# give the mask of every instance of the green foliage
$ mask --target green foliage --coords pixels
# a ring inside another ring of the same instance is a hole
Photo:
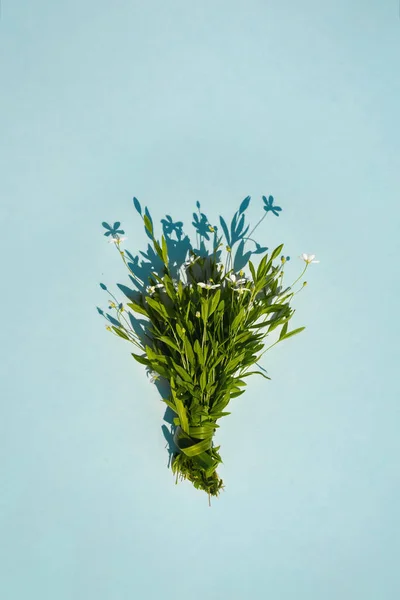
[[[269,254],[265,252],[256,268],[252,261],[248,262],[249,274],[233,273],[230,247],[225,265],[212,254],[205,258],[193,254],[196,262],[196,275],[184,273],[179,281],[173,280],[169,270],[167,241],[163,235],[160,243],[155,239],[152,220],[146,208],[143,219],[146,232],[152,240],[155,251],[164,264],[164,273],[153,274],[150,286],[138,301],[126,304],[129,309],[148,319],[151,335],[145,345],[138,339],[134,342],[142,350],[142,354],[132,353],[133,359],[169,381],[172,393],[163,401],[175,412],[175,442],[180,451],[174,458],[172,468],[178,479],[188,479],[196,488],[206,491],[209,496],[217,496],[224,486],[216,471],[222,459],[213,443],[218,420],[231,414],[225,410],[231,400],[244,394],[246,383],[245,378],[257,374],[270,380],[262,371],[251,369],[259,360],[268,336],[277,328],[281,327],[278,339],[273,345],[301,332],[304,326],[288,332],[288,324],[294,313],[290,305],[294,294],[291,290],[281,294],[280,285],[283,265],[273,264],[282,251],[283,243]],[[221,223],[226,237],[233,244],[244,226],[244,213],[250,201],[249,196],[242,203],[230,235],[222,218]],[[130,341],[134,340],[133,334],[126,323],[119,319],[121,326],[111,328],[116,335]],[[134,198],[135,209],[141,214],[140,203]]]

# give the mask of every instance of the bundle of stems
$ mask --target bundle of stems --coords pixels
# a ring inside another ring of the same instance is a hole
[[[267,379],[266,371],[257,365],[262,355],[273,346],[302,331],[304,327],[288,331],[289,322],[295,312],[290,303],[294,295],[293,285],[283,290],[283,268],[289,258],[281,255],[283,243],[269,253],[265,252],[257,267],[249,259],[247,275],[243,270],[235,272],[231,241],[242,244],[252,238],[244,236],[244,212],[251,200],[248,196],[241,204],[231,233],[227,231],[225,222],[221,217],[221,224],[229,245],[225,245],[226,257],[222,260],[222,239],[218,234],[217,227],[207,223],[208,231],[214,234],[213,250],[208,253],[203,240],[196,252],[191,245],[184,264],[171,266],[168,254],[168,238],[162,235],[161,242],[154,237],[153,223],[147,208],[143,216],[138,200],[134,199],[136,209],[142,216],[146,232],[162,265],[161,271],[152,271],[148,283],[138,280],[142,290],[134,301],[121,305],[113,295],[110,307],[115,310],[117,323],[106,327],[116,335],[134,344],[141,351],[132,353],[134,359],[148,368],[156,378],[168,380],[169,394],[163,400],[176,416],[173,421],[175,428],[174,440],[178,450],[172,462],[172,469],[177,479],[187,479],[197,488],[206,492],[209,498],[218,495],[224,484],[217,472],[221,459],[218,446],[213,445],[220,419],[230,414],[227,409],[231,400],[243,394],[247,377],[257,374]],[[123,239],[118,221],[113,227],[103,224],[130,272],[131,278],[137,279],[130,254],[121,249]],[[148,321],[145,335],[139,335],[133,326],[133,312]],[[314,257],[304,254],[305,268],[295,283],[299,281]],[[264,203],[271,212],[281,210],[264,197]],[[275,341],[266,348],[266,339],[274,332]],[[198,204],[200,218],[204,217]]]

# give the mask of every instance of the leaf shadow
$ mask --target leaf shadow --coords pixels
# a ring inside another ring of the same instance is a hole
[[[264,253],[268,248],[262,247],[248,235],[249,227],[245,222],[245,214],[250,204],[251,197],[247,196],[241,203],[229,226],[223,216],[219,217],[221,233],[216,225],[211,226],[207,215],[201,211],[200,203],[196,202],[197,212],[193,213],[192,225],[196,231],[192,241],[183,228],[183,221],[175,221],[168,213],[161,223],[168,254],[168,269],[172,278],[178,281],[182,278],[183,269],[188,283],[196,284],[201,276],[208,280],[215,277],[215,263],[221,262],[223,238],[231,251],[233,271],[238,272],[246,266],[253,255]],[[146,250],[134,255],[128,250],[124,249],[131,288],[122,283],[117,283],[118,288],[130,302],[138,303],[148,286],[157,283],[157,277],[162,277],[165,273],[165,266],[152,245],[148,243]],[[164,422],[161,429],[166,442],[169,469],[174,455],[178,450],[174,442],[175,425],[173,419],[177,415],[167,406],[164,416]],[[136,317],[133,313],[127,311],[130,325],[143,345],[151,344],[151,329],[149,321],[145,318]],[[161,399],[170,397],[170,385],[166,379],[160,377],[154,381]],[[106,230],[105,236],[114,237],[124,232],[117,221],[112,226],[104,222],[103,226]],[[153,229],[153,221],[147,206],[142,215],[142,208],[138,200],[134,197],[133,202],[136,210],[144,220],[148,220]],[[189,256],[193,254],[203,259],[202,266],[194,263],[189,270],[184,269]],[[119,323],[113,316],[97,308],[98,312],[112,325],[118,327]],[[273,206],[273,197],[264,200],[264,210],[272,212],[282,210]],[[145,226],[146,236],[153,242],[153,237]],[[246,243],[251,243],[253,247],[245,250]],[[211,251],[207,247],[206,242],[211,244]],[[100,284],[103,289],[108,291],[104,284]]]

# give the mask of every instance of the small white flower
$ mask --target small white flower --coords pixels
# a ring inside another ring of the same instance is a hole
[[[233,291],[239,293],[239,294],[243,294],[245,292],[251,292],[251,290],[247,288],[243,287],[239,287],[237,288],[233,288]]]
[[[212,284],[212,282],[208,282],[206,283],[202,282],[198,282],[198,284],[197,285],[203,288],[208,290],[210,289],[214,289],[220,287],[220,284]]]
[[[185,261],[184,265],[183,265],[185,269],[187,269],[193,265],[198,259],[200,257],[195,257],[194,255],[190,255],[189,259],[186,261]]]
[[[159,378],[159,374],[153,371],[151,371],[149,372],[150,378],[150,383],[155,383]]]
[[[303,260],[308,264],[313,263],[318,263],[321,262],[317,260],[313,260],[315,259],[315,255],[313,254],[308,254],[304,253],[299,257]]]
[[[119,244],[127,239],[127,237],[112,237],[109,241],[109,243]]]
[[[163,289],[164,287],[164,285],[160,283],[153,286],[147,286],[147,288],[146,289],[149,294],[154,294],[156,289]]]
[[[232,273],[232,274],[228,276],[228,279],[236,286],[240,286],[246,284],[247,280],[244,278],[240,278],[238,279],[236,275]]]

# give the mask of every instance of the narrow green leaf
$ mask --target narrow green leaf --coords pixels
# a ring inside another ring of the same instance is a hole
[[[271,255],[271,259],[275,259],[281,252],[283,248],[284,244],[281,244],[273,251]]]
[[[163,400],[167,405],[172,410],[177,414],[177,410],[176,406],[171,400],[163,398]]]
[[[183,339],[186,355],[189,361],[193,368],[195,367],[195,359],[192,347],[186,335]]]
[[[207,298],[202,298],[201,301],[201,315],[204,322],[208,321],[208,317],[209,303]]]
[[[305,329],[305,327],[300,327],[288,333],[281,338],[282,340],[293,336],[299,333]]]
[[[174,402],[175,400],[176,410],[179,417],[182,430],[186,433],[188,433],[189,429],[189,424],[186,409],[182,401],[177,397],[175,397]]]
[[[249,266],[252,276],[254,284],[257,280],[255,269],[253,264],[252,261],[249,261]]]
[[[204,391],[206,387],[207,383],[207,374],[205,370],[203,370],[200,376],[200,386],[202,391]]]
[[[196,339],[193,346],[194,350],[196,353],[197,354],[200,365],[202,365],[204,364],[204,360],[202,350],[199,342],[198,339]]]
[[[156,339],[158,339],[169,346],[175,350],[180,353],[180,350],[176,344],[176,343],[166,336],[160,336]]]
[[[152,235],[153,235],[153,227],[151,222],[148,216],[146,215],[145,214],[143,218],[146,230]]]
[[[162,236],[162,252],[163,260],[165,265],[168,265],[168,255],[167,244],[164,236]]]
[[[182,380],[188,383],[193,383],[192,380],[192,379],[185,369],[173,361],[173,365],[177,373],[178,373]]]
[[[210,308],[208,317],[209,316],[213,315],[212,314],[216,309],[219,303],[221,293],[222,292],[218,289],[212,298]]]
[[[262,376],[268,380],[271,380],[271,378],[267,376],[260,371],[252,371],[250,372],[246,372],[245,374],[241,374],[240,377],[242,378],[250,376],[256,374],[258,374]]]
[[[146,357],[146,355],[138,355],[134,353],[131,353],[132,357],[138,362],[141,364],[148,366],[150,365],[150,363],[149,361]]]
[[[144,315],[148,317],[148,314],[145,308],[134,302],[129,302],[131,303],[127,303],[127,306],[131,308],[132,310],[136,312]]]
[[[128,340],[129,340],[129,338],[127,334],[123,331],[114,326],[112,326],[112,328],[117,335],[123,339]]]
[[[147,295],[146,300],[149,306],[155,310],[160,316],[164,318],[168,318],[168,314],[164,306],[159,302],[153,298],[152,298],[148,296]]]
[[[280,333],[279,339],[281,339],[286,335],[288,327],[288,322],[286,322],[283,326]]]

